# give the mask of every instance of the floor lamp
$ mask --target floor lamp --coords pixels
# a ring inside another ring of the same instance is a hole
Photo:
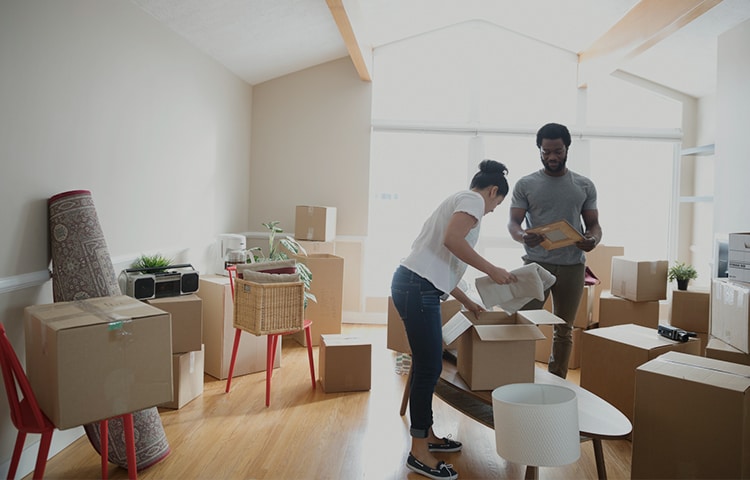
[[[526,479],[538,479],[538,466],[560,466],[575,462],[580,456],[580,443],[577,400],[574,390],[559,386],[528,383],[507,384],[492,391],[493,411],[497,453],[508,461],[526,466]]]

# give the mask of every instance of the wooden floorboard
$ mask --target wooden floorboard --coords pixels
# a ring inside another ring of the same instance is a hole
[[[205,375],[204,394],[178,410],[159,410],[172,452],[165,460],[139,473],[142,480],[181,479],[425,479],[406,469],[405,462],[409,447],[408,418],[398,415],[406,376],[395,373],[396,353],[386,349],[386,329],[384,325],[344,325],[343,332],[366,336],[372,343],[372,386],[371,391],[325,394],[320,387],[311,390],[306,349],[290,338],[284,338],[282,364],[274,373],[270,408],[264,405],[265,373],[256,373],[234,378],[230,394],[224,393],[225,383]],[[515,479],[523,477],[523,467],[506,462],[495,452],[495,432],[451,407],[441,400],[435,399],[435,431],[440,435],[450,434],[464,443],[464,451],[443,456],[459,473],[461,479]],[[84,436],[49,460],[45,476],[47,480],[100,478],[99,456]],[[592,444],[584,441],[579,460],[569,466],[539,469],[540,479],[596,479],[596,470]],[[602,441],[609,479],[628,479],[630,474],[631,443],[626,440]],[[109,479],[127,479],[127,471],[111,464]],[[578,370],[571,370],[568,379],[578,382]],[[316,368],[318,350],[314,347]]]

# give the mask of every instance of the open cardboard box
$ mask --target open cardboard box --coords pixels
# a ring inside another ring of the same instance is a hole
[[[544,309],[520,311],[511,315],[501,311],[490,311],[477,314],[463,310],[455,314],[443,327],[443,339],[446,344],[452,344],[455,340],[457,348],[457,371],[472,390],[491,390],[499,386],[512,383],[534,383],[535,353],[535,341],[546,338],[537,325],[543,325],[565,323],[562,319]]]

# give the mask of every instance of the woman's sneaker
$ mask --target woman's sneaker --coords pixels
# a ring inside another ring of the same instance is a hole
[[[441,461],[438,464],[436,469],[424,464],[418,460],[413,455],[409,454],[407,462],[407,468],[417,473],[432,479],[435,480],[456,480],[458,477],[458,473],[454,470],[451,465]]]
[[[453,452],[459,452],[462,448],[462,443],[451,439],[449,434],[449,437],[443,438],[441,443],[428,443],[428,447],[430,452],[442,452],[446,453]]]

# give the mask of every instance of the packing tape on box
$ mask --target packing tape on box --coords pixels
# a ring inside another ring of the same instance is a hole
[[[696,365],[692,363],[689,363],[667,358],[658,357],[655,359],[657,362],[661,362],[673,365],[688,366],[686,367],[695,368],[703,371],[714,372],[724,374],[736,377],[750,379],[750,375],[746,375],[717,368],[714,368],[701,365]]]

